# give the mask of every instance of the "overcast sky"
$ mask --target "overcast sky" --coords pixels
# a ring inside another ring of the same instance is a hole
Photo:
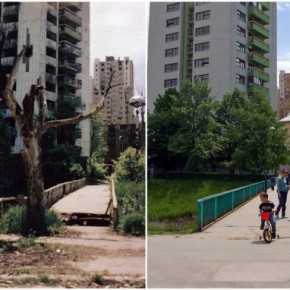
[[[146,56],[145,58],[147,44],[146,43],[146,28],[145,23],[146,15],[146,6],[145,2],[109,2],[91,1],[91,27],[90,31],[91,35],[91,61],[90,74],[93,78],[93,67],[94,59],[97,58],[104,61],[106,56],[113,56],[116,58],[124,59],[124,57],[128,57],[133,60],[134,68],[134,78],[135,94],[145,93],[145,68]]]
[[[288,2],[278,2],[277,5],[277,73],[279,77],[279,74],[280,70],[285,70],[286,73],[290,73],[290,39],[289,35],[290,23],[290,3]]]

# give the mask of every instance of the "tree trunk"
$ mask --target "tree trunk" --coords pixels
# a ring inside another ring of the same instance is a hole
[[[41,149],[39,143],[39,137],[33,131],[27,132],[23,126],[21,133],[24,145],[23,155],[25,166],[27,182],[27,191],[28,195],[27,206],[27,226],[24,233],[25,235],[31,234],[39,236],[47,234],[47,227],[45,217],[44,187],[44,183],[41,165]],[[26,136],[25,132],[28,133]]]

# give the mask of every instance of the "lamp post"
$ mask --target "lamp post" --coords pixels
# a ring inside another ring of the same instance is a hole
[[[137,191],[138,175],[138,169],[139,151],[140,140],[139,123],[139,113],[140,113],[139,109],[141,108],[141,114],[143,119],[143,114],[142,116],[144,105],[145,107],[145,100],[143,96],[141,95],[135,95],[137,96],[133,96],[128,103],[136,109],[137,122],[136,123],[136,134],[135,138],[136,142],[136,168],[135,177],[136,185],[136,189]],[[138,211],[139,209],[138,195],[136,192],[134,206],[135,211]]]
[[[266,161],[268,157],[266,153],[265,156],[265,160],[264,167],[265,165],[264,173],[265,177],[264,186],[264,192],[267,193],[267,168]],[[265,141],[266,150],[267,152],[267,148],[269,139],[269,132],[273,131],[274,129],[275,131],[275,127],[271,126],[273,127],[268,128],[266,131],[266,143]]]

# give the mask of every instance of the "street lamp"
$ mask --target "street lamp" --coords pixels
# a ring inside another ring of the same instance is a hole
[[[265,145],[266,147],[266,151],[267,149],[269,138],[268,138],[269,136],[269,132],[273,131],[274,129],[275,131],[275,127],[271,126],[273,127],[268,128],[266,131],[266,136],[265,134],[266,140]],[[266,162],[264,164],[265,167],[264,172],[265,177],[264,188],[264,192],[267,193],[267,173]],[[266,153],[265,155],[265,161],[267,160],[267,156],[268,157]]]
[[[139,150],[139,142],[140,138],[139,125],[139,110],[141,107],[141,114],[143,113],[143,109],[145,105],[145,100],[143,96],[141,95],[135,95],[137,96],[133,96],[128,103],[136,109],[137,120],[136,127],[136,134],[135,139],[136,137],[136,173],[135,171],[136,177],[136,189],[137,191],[138,175],[138,170]],[[135,211],[138,211],[139,209],[138,195],[136,192],[134,206]]]

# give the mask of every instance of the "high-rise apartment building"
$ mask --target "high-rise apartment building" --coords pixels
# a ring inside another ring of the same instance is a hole
[[[89,53],[90,40],[89,36],[90,26],[90,6],[89,2],[1,2],[0,7],[0,12],[2,23],[2,29],[6,30],[8,34],[3,53],[1,57],[2,66],[6,74],[10,73],[15,55],[20,52],[24,45],[29,44],[33,46],[33,54],[31,58],[24,59],[24,65],[20,66],[14,93],[20,105],[26,93],[28,93],[31,84],[35,84],[38,78],[41,77],[46,88],[46,92],[48,108],[54,108],[57,98],[67,94],[77,98],[81,98],[86,107],[86,111],[90,109],[90,89],[89,66],[90,62]],[[82,137],[75,142],[82,147],[82,154],[88,157],[90,148],[90,132],[89,121],[85,121],[80,125]],[[22,142],[20,137],[18,128],[15,128],[15,137],[14,152],[19,152],[22,148]],[[9,112],[6,110],[5,114],[9,119]]]
[[[159,94],[163,94],[167,88],[175,88],[180,89],[183,81],[187,79],[193,81],[197,78],[208,83],[212,90],[212,95],[221,100],[224,94],[237,88],[249,95],[260,92],[270,97],[272,108],[276,108],[276,31],[276,3],[269,2],[157,2],[150,2],[149,40],[148,55],[148,76],[147,80],[148,94],[148,105],[149,111],[153,111],[154,103]]]
[[[279,76],[279,88],[277,94],[277,116],[278,120],[282,119],[286,117],[290,114],[290,73],[285,73],[285,71],[280,71]]]
[[[115,160],[119,157],[120,153],[130,146],[134,146],[135,142],[135,137],[136,118],[134,114],[134,108],[130,106],[129,102],[134,93],[134,84],[133,61],[126,57],[122,60],[109,56],[105,61],[95,60],[94,65],[94,71],[93,90],[94,92],[93,103],[99,103],[104,96],[109,85],[112,74],[114,74],[110,85],[116,85],[108,93],[104,102],[104,107],[102,110],[104,121],[105,126],[106,124],[106,133],[105,135],[109,149],[109,157],[106,159],[109,164],[113,158]]]

